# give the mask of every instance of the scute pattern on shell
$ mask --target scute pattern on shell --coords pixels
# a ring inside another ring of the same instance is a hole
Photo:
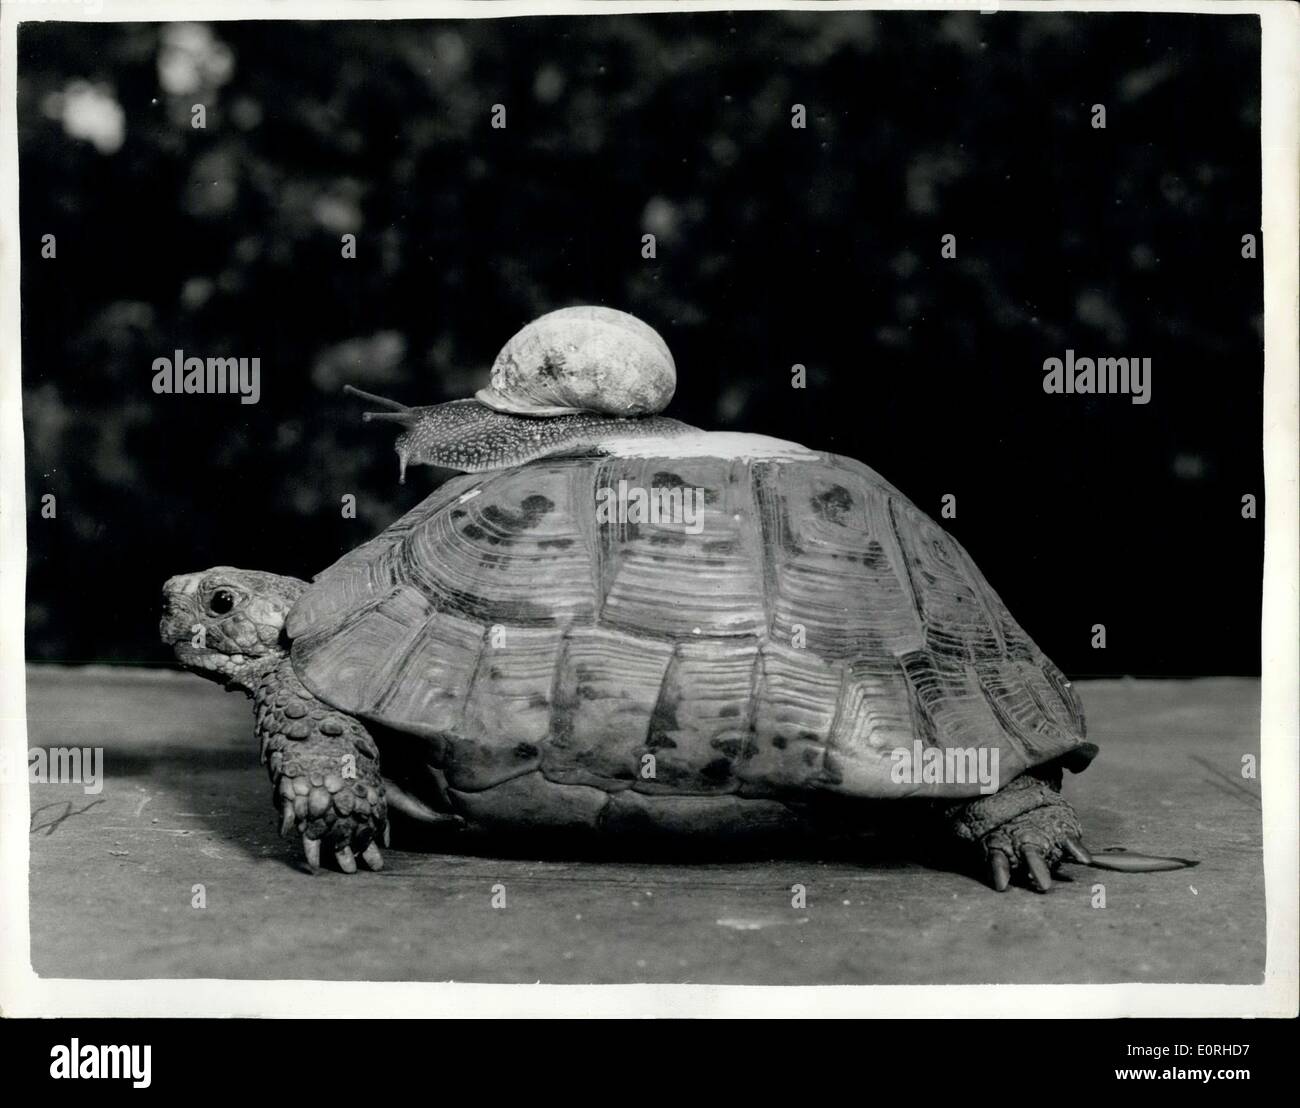
[[[506,343],[493,363],[490,385],[475,394],[480,402],[498,411],[535,416],[550,416],[590,412],[630,418],[661,413],[673,396],[676,382],[675,364],[667,345],[653,328],[629,313],[598,306],[576,306],[547,313],[525,326]]]
[[[453,802],[471,817],[525,824],[636,822],[656,798],[699,798],[689,818],[727,821],[737,806],[777,822],[782,803],[827,793],[878,798],[973,795],[978,785],[895,783],[890,752],[918,740],[938,748],[997,747],[1002,781],[1079,747],[1084,735],[1083,713],[1067,681],[1021,629],[959,544],[866,465],[826,453],[801,461],[714,457],[559,459],[453,479],[382,534],[323,572],[290,613],[294,665],[307,688],[345,711],[430,741]],[[596,492],[624,481],[636,488],[703,488],[703,528],[692,535],[679,523],[596,524]],[[655,777],[640,774],[646,754],[655,756]]]

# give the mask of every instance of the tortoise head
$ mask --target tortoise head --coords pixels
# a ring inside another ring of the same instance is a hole
[[[179,663],[191,671],[234,688],[250,691],[258,676],[285,656],[288,647],[282,634],[286,617],[307,584],[299,579],[268,573],[223,566],[170,578],[163,586],[163,614],[159,626],[160,640],[172,647]]]

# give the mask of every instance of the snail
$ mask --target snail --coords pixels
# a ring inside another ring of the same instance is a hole
[[[525,326],[506,343],[493,363],[490,383],[472,398],[419,407],[408,406],[347,385],[344,389],[387,410],[365,413],[362,419],[394,422],[404,427],[396,442],[402,482],[408,466],[426,464],[475,473],[512,466],[550,455],[600,450],[603,443],[632,438],[664,438],[696,433],[698,429],[659,414],[673,397],[676,381],[675,364],[666,344],[653,328],[628,313],[599,306],[575,306],[547,313]]]

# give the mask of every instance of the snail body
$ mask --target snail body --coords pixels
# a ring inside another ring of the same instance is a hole
[[[591,413],[578,413],[546,418],[530,418],[497,411],[476,400],[460,400],[429,406],[405,408],[400,412],[369,414],[371,418],[392,418],[407,428],[398,435],[395,446],[399,459],[399,480],[404,481],[408,466],[431,465],[471,473],[500,469],[555,455],[603,452],[622,440],[680,436],[696,429],[669,417],[620,418]]]
[[[476,393],[475,398],[419,407],[410,407],[345,385],[345,390],[384,407],[386,411],[365,413],[363,419],[396,422],[404,428],[396,442],[402,481],[408,466],[426,464],[470,472],[500,469],[557,454],[603,451],[626,439],[668,438],[697,432],[693,427],[659,414],[672,398],[676,382],[675,365],[666,344],[654,329],[630,314],[599,306],[576,306],[545,314],[523,328],[506,343],[493,364],[490,384]]]

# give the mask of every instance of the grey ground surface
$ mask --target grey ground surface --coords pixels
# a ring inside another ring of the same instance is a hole
[[[1101,756],[1086,773],[1066,780],[1091,844],[1196,857],[1198,869],[1139,876],[1068,867],[1060,884],[1046,897],[1015,888],[1000,896],[965,876],[897,859],[857,858],[839,846],[823,854],[689,862],[550,860],[389,850],[383,873],[300,871],[292,845],[277,838],[265,772],[258,764],[249,702],[194,677],[164,671],[32,667],[28,682],[29,746],[103,746],[107,779],[98,796],[74,784],[32,785],[31,878],[32,959],[37,973],[50,977],[209,977],[534,982],[665,982],[787,984],[1176,981],[1259,983],[1265,964],[1259,783],[1241,778],[1242,755],[1259,753],[1258,680],[1082,681],[1078,685]],[[790,907],[795,883],[807,887],[807,907]],[[191,907],[196,883],[206,889],[206,908]],[[1106,907],[1092,906],[1097,882],[1105,885]],[[505,886],[506,907],[491,906],[496,885]]]

